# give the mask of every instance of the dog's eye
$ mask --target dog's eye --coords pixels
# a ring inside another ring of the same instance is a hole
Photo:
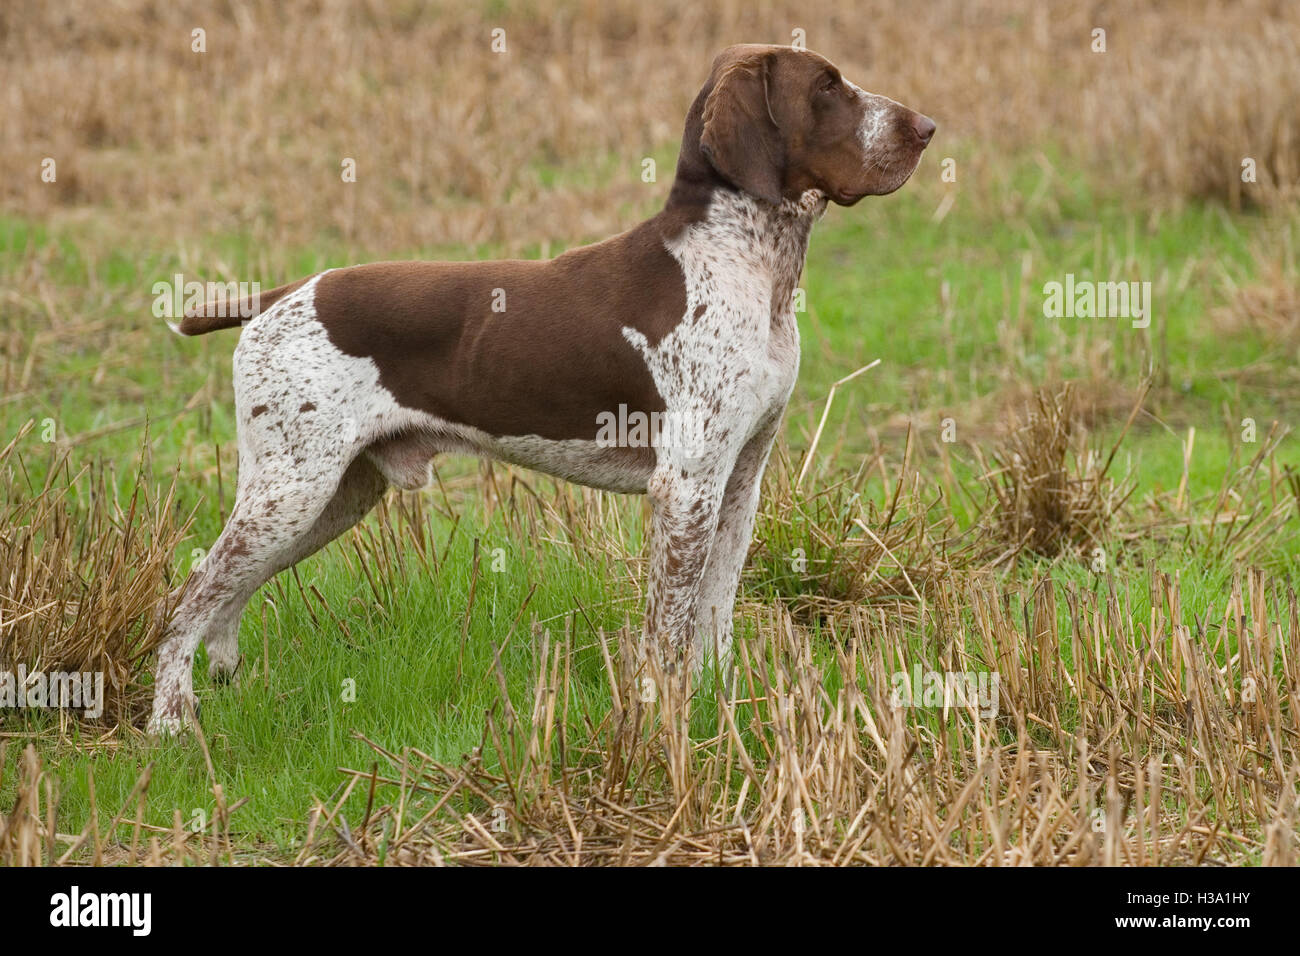
[[[838,77],[831,75],[827,75],[822,80],[819,86],[819,92],[824,93],[832,93],[839,87],[840,81]]]

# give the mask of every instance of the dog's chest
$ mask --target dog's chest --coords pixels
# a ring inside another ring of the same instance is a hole
[[[658,356],[647,356],[662,392],[688,402],[702,403],[714,413],[729,419],[748,433],[784,409],[794,386],[799,366],[799,337],[794,304],[812,222],[822,207],[815,203],[791,203],[779,210],[761,206],[748,196],[736,195],[716,199],[706,220],[693,226],[668,248],[681,265],[686,285],[687,311],[680,328],[662,344]]]

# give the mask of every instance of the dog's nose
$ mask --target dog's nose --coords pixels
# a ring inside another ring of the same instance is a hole
[[[923,146],[928,145],[937,127],[934,121],[928,117],[921,114],[914,114],[911,123],[913,130]]]

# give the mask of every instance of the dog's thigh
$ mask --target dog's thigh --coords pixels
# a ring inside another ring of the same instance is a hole
[[[328,461],[316,460],[308,472],[301,471],[294,460],[278,459],[259,463],[256,473],[244,480],[232,514],[217,541],[193,573],[160,648],[155,678],[154,707],[149,726],[153,734],[179,732],[186,722],[188,704],[193,706],[192,679],[193,657],[199,643],[213,628],[227,628],[257,588],[293,555],[329,505],[339,485],[344,469],[328,470]]]
[[[261,569],[262,579],[249,591],[249,596],[272,576],[306,559],[357,523],[377,504],[387,487],[386,479],[366,457],[358,457],[348,468],[330,500],[314,523],[295,540],[286,542],[276,559]],[[238,628],[243,605],[232,602],[224,610],[221,618],[210,627],[203,639],[208,652],[210,677],[219,680],[232,677],[238,665]]]

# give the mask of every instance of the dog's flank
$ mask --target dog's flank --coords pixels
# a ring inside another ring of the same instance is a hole
[[[436,453],[461,452],[499,459],[606,490],[649,494],[653,507],[644,640],[668,669],[699,664],[705,651],[729,652],[734,598],[752,530],[762,472],[798,371],[799,339],[793,304],[811,229],[830,201],[844,206],[897,189],[911,175],[934,131],[933,121],[847,82],[827,59],[792,48],[745,45],[723,51],[687,117],[675,179],[664,210],[628,232],[550,260],[452,263],[390,262],[327,271],[264,293],[234,352],[239,459],[238,494],[227,526],[184,588],[159,657],[151,731],[179,731],[191,709],[192,657],[203,639],[216,677],[233,671],[238,661],[237,630],[243,605],[268,578],[315,552],[366,514],[389,486],[420,488]],[[691,442],[609,443],[603,429],[613,414],[696,423]],[[184,318],[179,331],[196,334],[240,324],[240,320],[197,314]]]

